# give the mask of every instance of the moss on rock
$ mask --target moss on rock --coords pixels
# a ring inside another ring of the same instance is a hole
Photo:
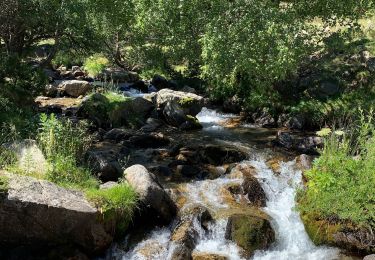
[[[268,247],[274,242],[275,238],[275,234],[268,220],[264,218],[243,214],[237,214],[230,217],[228,221],[225,237],[237,243],[237,245],[244,249],[246,257],[253,254],[255,250],[264,249]]]

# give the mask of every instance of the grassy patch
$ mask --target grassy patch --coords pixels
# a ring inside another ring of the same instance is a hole
[[[115,219],[117,224],[117,235],[124,232],[130,223],[133,216],[134,211],[136,207],[138,199],[137,195],[133,188],[125,182],[121,182],[121,183],[110,188],[106,189],[88,189],[86,192],[86,197],[99,209],[100,209],[107,221]]]

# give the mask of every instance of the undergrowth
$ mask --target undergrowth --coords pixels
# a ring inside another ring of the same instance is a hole
[[[360,113],[359,119],[344,130],[336,131],[326,128],[317,133],[324,137],[324,147],[321,152],[321,156],[314,161],[313,168],[306,172],[307,181],[307,189],[300,195],[300,207],[303,213],[312,214],[317,214],[326,218],[333,218],[352,223],[359,226],[372,229],[375,228],[375,195],[374,191],[375,177],[375,125],[372,109],[366,116],[362,110]]]

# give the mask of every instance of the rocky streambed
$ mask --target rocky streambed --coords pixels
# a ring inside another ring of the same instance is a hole
[[[224,114],[205,107],[207,100],[195,94],[165,89],[147,95],[128,92],[129,99],[117,101],[115,105],[104,95],[97,93],[84,97],[76,91],[78,81],[69,81],[58,85],[59,94],[75,92],[66,97],[39,97],[36,101],[41,111],[58,113],[76,120],[86,118],[93,124],[94,143],[85,156],[85,161],[94,174],[103,182],[102,189],[117,185],[118,179],[124,179],[136,190],[140,198],[139,207],[125,236],[115,238],[116,221],[103,219],[101,212],[90,204],[84,197],[82,193],[62,188],[45,181],[11,176],[7,193],[2,192],[2,179],[0,179],[0,195],[3,199],[0,208],[0,223],[5,231],[0,236],[0,243],[17,247],[15,252],[0,248],[0,256],[13,256],[25,259],[30,255],[17,245],[32,245],[33,250],[39,251],[45,247],[58,247],[51,251],[58,259],[73,257],[80,259],[101,255],[100,259],[193,259],[197,260],[224,259],[355,259],[332,247],[314,245],[307,233],[296,208],[296,191],[303,187],[303,171],[310,167],[312,158],[306,155],[295,156],[302,152],[316,153],[314,149],[322,143],[315,137],[308,137],[244,122],[240,116],[232,114]],[[81,92],[87,92],[89,87],[84,82]],[[35,253],[43,258],[45,254]]]

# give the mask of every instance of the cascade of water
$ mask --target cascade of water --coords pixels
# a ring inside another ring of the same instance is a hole
[[[316,260],[321,259],[330,260],[339,258],[339,250],[332,248],[315,246],[308,236],[298,213],[295,209],[296,204],[295,199],[296,191],[302,184],[302,173],[296,169],[294,161],[280,164],[281,172],[276,174],[267,166],[265,161],[254,148],[245,143],[234,143],[229,140],[222,140],[251,153],[254,160],[241,162],[256,168],[257,178],[261,184],[267,196],[266,206],[263,210],[271,217],[271,222],[276,234],[276,241],[270,250],[256,251],[253,260],[261,260],[276,259],[281,260],[298,259]],[[128,252],[124,252],[115,247],[112,252],[116,259],[129,259],[133,260],[148,259],[162,260],[171,258],[174,245],[170,240],[172,231],[170,227],[154,230],[148,237]],[[199,204],[213,211],[228,208],[228,206],[221,196],[220,190],[230,183],[242,183],[242,179],[230,179],[225,176],[214,180],[193,181],[185,185],[184,194],[187,201],[185,205]],[[219,219],[208,225],[208,232],[203,231],[199,224],[195,225],[199,236],[194,252],[212,253],[225,256],[229,259],[237,260],[241,258],[241,249],[233,242],[225,239],[225,234],[227,219]],[[197,117],[206,130],[222,130],[220,123],[236,116],[229,114],[223,114],[204,108]]]
[[[296,191],[302,184],[302,176],[301,171],[295,169],[294,162],[281,163],[281,171],[279,175],[276,174],[266,166],[265,161],[250,161],[251,165],[257,169],[258,176],[257,177],[260,181],[262,186],[266,193],[267,197],[267,204],[264,210],[273,219],[272,223],[277,235],[277,240],[275,245],[271,250],[265,251],[257,251],[253,259],[259,260],[276,259],[284,260],[291,259],[307,259],[311,260],[330,259],[335,259],[338,255],[338,250],[332,248],[322,247],[318,247],[314,245],[308,236],[298,213],[295,209],[296,204],[295,199]]]

